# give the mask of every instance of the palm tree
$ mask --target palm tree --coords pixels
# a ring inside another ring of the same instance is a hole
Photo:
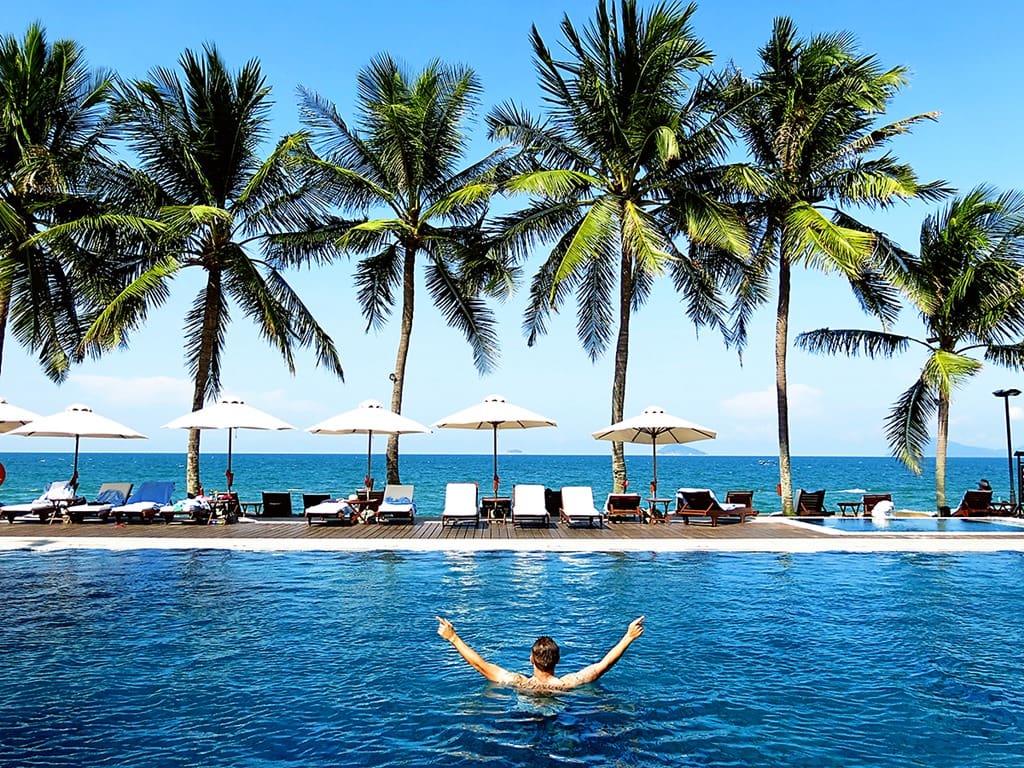
[[[877,268],[891,256],[891,243],[847,213],[850,206],[887,207],[912,198],[936,199],[947,193],[942,183],[919,184],[911,166],[899,163],[890,153],[874,154],[894,137],[908,132],[915,123],[935,118],[935,113],[923,114],[881,126],[875,123],[907,79],[904,68],[882,69],[873,56],[859,55],[853,37],[846,33],[820,35],[801,41],[789,19],[777,18],[770,42],[760,52],[762,70],[737,90],[735,120],[753,161],[745,176],[737,175],[747,190],[747,211],[754,241],[749,276],[737,294],[735,341],[742,346],[752,309],[768,300],[772,271],[777,271],[778,288],[775,343],[780,482],[785,514],[793,513],[788,416],[787,357],[792,268],[798,266],[844,275],[864,309],[890,322],[897,311],[895,292],[882,278]]]
[[[483,299],[487,295],[499,295],[507,290],[512,276],[487,255],[481,224],[496,187],[494,174],[504,153],[499,150],[463,168],[469,141],[464,125],[477,106],[481,87],[473,71],[432,61],[415,77],[384,53],[359,73],[358,126],[352,129],[333,106],[315,93],[300,89],[304,122],[311,130],[317,154],[308,159],[318,187],[342,210],[363,215],[359,220],[335,220],[296,243],[306,249],[313,243],[362,255],[356,266],[355,282],[367,329],[379,329],[390,318],[396,291],[401,293],[401,325],[392,382],[391,410],[401,412],[414,314],[417,260],[423,256],[427,291],[450,327],[458,329],[470,344],[477,370],[484,374],[496,364],[498,352],[495,318]],[[386,452],[387,482],[399,483],[398,436],[390,436]]]
[[[341,363],[333,343],[280,272],[283,267],[303,263],[299,254],[284,260],[271,252],[271,236],[302,227],[322,213],[318,198],[296,175],[294,153],[305,139],[299,134],[284,138],[264,160],[257,153],[268,137],[269,90],[256,59],[249,62],[235,75],[229,72],[215,47],[207,46],[202,55],[186,50],[180,59],[184,82],[171,69],[155,68],[148,78],[121,87],[114,109],[139,164],[139,170],[122,167],[110,178],[105,194],[120,199],[129,211],[157,219],[161,226],[160,235],[139,261],[134,279],[112,300],[88,330],[86,344],[98,349],[125,343],[128,333],[141,325],[152,308],[160,305],[169,297],[169,284],[182,268],[197,268],[205,271],[205,281],[185,318],[185,354],[194,383],[193,411],[219,394],[221,365],[232,302],[255,323],[264,339],[278,349],[291,372],[295,373],[294,347],[314,347],[318,364],[342,377]],[[190,493],[199,488],[199,430],[190,434],[186,482]]]
[[[611,422],[622,421],[625,398],[631,315],[644,305],[655,279],[668,273],[687,302],[687,314],[696,324],[715,324],[725,308],[717,292],[715,262],[699,258],[704,247],[744,254],[747,242],[740,221],[713,194],[726,150],[726,125],[713,113],[720,97],[708,81],[690,89],[688,78],[712,61],[712,53],[692,32],[689,21],[696,8],[667,1],[641,12],[634,0],[598,3],[594,19],[580,32],[566,15],[561,25],[569,60],[556,59],[534,26],[532,36],[535,63],[548,114],[540,121],[512,104],[501,105],[488,117],[492,136],[511,141],[533,156],[533,164],[506,183],[506,191],[532,195],[529,207],[499,220],[499,248],[522,260],[539,244],[554,243],[533,279],[523,326],[530,346],[545,332],[548,318],[575,291],[577,302],[577,334],[593,361],[614,342],[615,354],[611,406]],[[612,467],[615,490],[621,490],[626,480],[622,443],[612,443]],[[672,238],[681,231],[691,239],[690,253],[680,252]]]
[[[68,225],[94,213],[95,204],[85,190],[92,166],[103,163],[103,138],[111,80],[103,73],[92,73],[85,62],[83,49],[72,40],[59,40],[50,45],[42,27],[33,23],[20,41],[15,36],[0,37],[0,365],[8,327],[23,346],[36,353],[45,373],[56,382],[65,378],[89,320],[89,300],[108,271],[108,263],[87,249],[68,232]]]
[[[900,269],[891,276],[918,314],[924,326],[924,339],[885,331],[820,329],[798,335],[796,345],[818,353],[890,357],[917,344],[928,352],[919,377],[893,405],[886,420],[886,432],[892,454],[917,474],[929,435],[928,422],[937,414],[936,469],[936,507],[945,506],[945,475],[950,406],[953,392],[984,367],[971,353],[981,352],[984,360],[1019,371],[1024,366],[1024,252],[1024,194],[1017,192],[998,194],[989,187],[979,187],[953,201],[937,215],[927,217],[921,228],[920,257],[901,254]]]

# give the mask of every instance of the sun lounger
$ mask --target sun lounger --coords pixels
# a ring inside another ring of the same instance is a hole
[[[689,524],[691,518],[706,518],[713,527],[718,525],[720,518],[735,519],[740,523],[744,523],[747,516],[751,515],[752,511],[748,505],[732,502],[719,503],[712,490],[705,488],[682,488],[677,491],[677,502],[676,515],[682,517],[685,524]]]
[[[513,486],[512,503],[512,521],[514,525],[534,524],[548,526],[550,522],[550,516],[546,504],[546,490],[543,485],[523,484]]]
[[[628,518],[642,521],[645,515],[641,506],[641,496],[637,494],[616,494],[612,493],[607,496],[604,509],[609,522],[623,520]]]
[[[263,492],[262,493],[262,517],[290,517],[292,514],[292,501],[290,492]]]
[[[101,485],[94,500],[88,503],[72,505],[65,510],[65,514],[72,523],[83,523],[86,518],[95,519],[105,523],[109,520],[112,508],[125,504],[132,491],[133,484],[129,482],[105,483]]]
[[[306,507],[304,511],[304,516],[309,527],[315,522],[327,523],[332,521],[345,525],[352,525],[359,521],[359,512],[347,499],[339,498],[333,499],[329,497],[319,502]]]
[[[384,498],[377,511],[377,521],[381,523],[386,522],[400,521],[410,523],[414,522],[416,507],[413,501],[414,485],[395,485],[389,484],[385,487]]]
[[[77,496],[75,488],[71,481],[53,481],[47,485],[42,494],[36,499],[29,503],[3,506],[0,512],[11,524],[18,515],[36,514],[41,522],[51,522],[69,506],[84,503],[86,499]]]
[[[124,505],[113,507],[111,512],[118,524],[135,520],[151,524],[159,512],[166,522],[173,520],[174,514],[162,510],[169,505],[175,488],[175,483],[167,481],[149,481],[143,483],[131,493]]]
[[[478,527],[480,520],[480,512],[478,500],[478,483],[448,483],[446,487],[444,508],[441,516],[442,526],[448,523],[452,525],[463,522],[473,522],[474,527]]]
[[[874,508],[880,503],[884,501],[889,502],[891,508],[892,498],[892,494],[864,494],[862,500],[863,516],[867,517],[872,515]]]
[[[726,494],[725,504],[740,504],[749,509],[748,516],[756,516],[760,513],[753,507],[754,490],[729,490]]]
[[[572,487],[561,487],[561,498],[560,519],[570,526],[587,522],[591,527],[596,520],[599,527],[602,523],[603,513],[596,508],[593,501],[593,492],[591,486],[576,486]]]
[[[961,516],[965,517],[976,516],[989,516],[997,513],[991,508],[992,490],[967,490],[958,508],[953,512],[953,516]]]
[[[302,496],[303,511],[320,504],[324,502],[333,500],[331,494],[325,493],[303,493]]]
[[[797,494],[794,505],[797,515],[827,516],[833,514],[824,507],[825,490],[809,491],[800,489]]]

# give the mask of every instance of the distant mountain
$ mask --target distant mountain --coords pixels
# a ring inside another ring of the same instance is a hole
[[[950,457],[986,457],[1005,456],[1005,450],[986,448],[966,445],[950,441],[947,443],[947,455]],[[933,440],[926,450],[925,455],[934,457],[936,449],[935,443]]]
[[[664,455],[707,455],[706,452],[691,447],[687,445],[668,445],[659,449],[659,454]]]

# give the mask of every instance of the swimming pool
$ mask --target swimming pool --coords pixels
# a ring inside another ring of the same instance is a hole
[[[974,518],[950,517],[946,518],[928,517],[894,517],[877,520],[871,517],[827,517],[802,519],[797,521],[836,530],[861,533],[877,532],[882,533],[1011,533],[1024,534],[1024,526],[1014,524],[1010,522],[995,522]]]
[[[512,766],[616,765],[901,766],[1017,766],[1024,751],[1024,675],[1016,655],[1023,641],[1024,589],[1020,554],[938,555],[531,554],[139,552],[68,551],[0,554],[6,594],[0,606],[0,637],[6,654],[0,677],[0,764],[63,766],[476,766],[485,760]],[[564,672],[595,661],[620,637],[630,619],[646,613],[647,632],[597,685],[575,694],[537,698],[490,686],[435,635],[435,613],[450,616],[462,636],[492,662],[524,671],[533,637],[548,632],[561,642]]]

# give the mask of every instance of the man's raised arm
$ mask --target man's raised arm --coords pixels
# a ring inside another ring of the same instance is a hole
[[[608,652],[602,660],[579,671],[565,676],[562,679],[565,684],[572,687],[581,686],[595,681],[611,668],[615,664],[632,642],[641,636],[644,631],[643,621],[645,617],[641,616],[630,623],[623,637]]]
[[[437,615],[436,619],[439,621],[438,633],[442,638],[450,642],[468,663],[490,681],[506,685],[516,683],[522,676],[508,671],[496,665],[486,661],[460,638],[451,622]]]

